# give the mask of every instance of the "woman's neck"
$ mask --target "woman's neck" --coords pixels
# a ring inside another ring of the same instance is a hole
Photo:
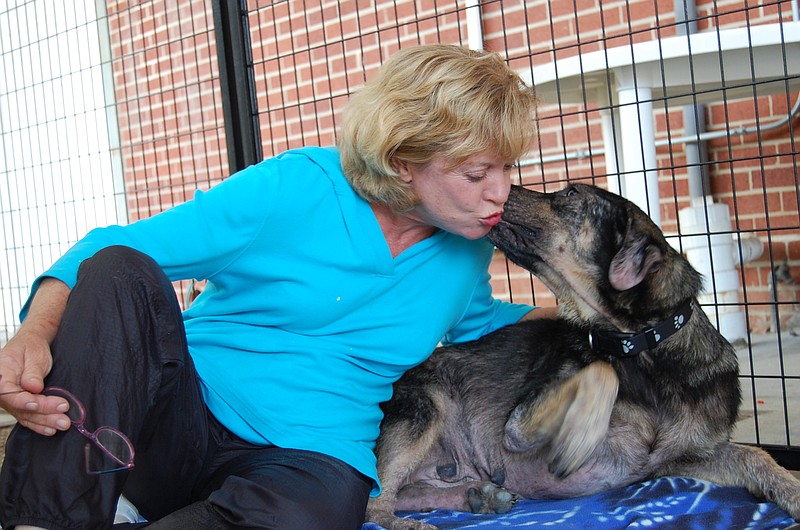
[[[384,237],[389,247],[393,259],[415,244],[433,235],[437,229],[416,219],[410,214],[397,214],[384,204],[372,203],[371,208],[381,228]]]

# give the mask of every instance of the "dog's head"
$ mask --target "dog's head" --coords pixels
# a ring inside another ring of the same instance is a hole
[[[657,226],[636,205],[617,195],[593,186],[576,184],[554,193],[540,193],[513,185],[501,222],[490,231],[489,238],[510,260],[532,272],[552,290],[559,300],[565,317],[595,326],[610,325],[620,330],[635,330],[667,317],[680,305],[698,294],[702,286],[702,279],[683,257],[670,246]]]

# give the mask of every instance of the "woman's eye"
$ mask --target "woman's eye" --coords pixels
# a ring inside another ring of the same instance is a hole
[[[466,178],[471,182],[478,182],[484,179],[486,175],[482,173],[480,174],[466,174]]]

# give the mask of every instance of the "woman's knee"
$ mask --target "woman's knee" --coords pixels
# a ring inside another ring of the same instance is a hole
[[[172,284],[158,264],[149,256],[135,249],[124,246],[110,246],[100,250],[91,257],[83,261],[78,270],[78,279],[72,294],[82,297],[97,298],[99,293],[103,294],[99,302],[107,302],[113,305],[131,303],[142,306],[165,305],[175,314],[180,314],[180,307]],[[126,300],[129,302],[115,302],[114,300]]]
[[[79,270],[79,276],[89,270],[107,272],[117,272],[137,270],[144,271],[150,274],[161,275],[163,273],[157,263],[149,256],[137,250],[130,247],[118,245],[105,247],[96,252],[93,256],[83,261]]]

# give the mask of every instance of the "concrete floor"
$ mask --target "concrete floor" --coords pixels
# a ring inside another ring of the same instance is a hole
[[[737,348],[739,358],[743,399],[740,411],[740,418],[732,440],[739,442],[765,444],[800,446],[800,337],[784,333],[780,335],[774,334],[751,335],[750,344]]]

